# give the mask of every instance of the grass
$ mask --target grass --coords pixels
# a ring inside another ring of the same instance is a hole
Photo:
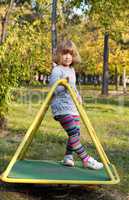
[[[129,114],[128,110],[129,102],[129,96],[115,95],[111,95],[107,98],[101,96],[99,92],[87,90],[86,92],[83,88],[83,97],[84,107],[95,130],[111,162],[115,164],[118,170],[121,180],[120,184],[114,186],[110,186],[106,187],[106,189],[123,193],[127,196],[129,192],[129,147],[128,148],[129,140]],[[8,134],[4,138],[0,138],[0,168],[1,172],[2,172],[11,158],[29,126],[30,126],[46,95],[44,95],[39,89],[39,92],[28,91],[28,90],[22,92],[19,90],[15,95],[15,100],[13,96],[13,101],[9,103],[8,124]],[[64,154],[67,136],[66,135],[59,124],[53,120],[49,109],[35,137],[31,146],[28,150],[26,154],[26,158],[37,159],[44,159],[61,160]],[[81,135],[82,143],[87,146],[88,152],[93,156],[98,157],[96,153],[95,148],[90,139],[85,129],[83,124],[81,124]],[[75,156],[76,160],[78,158]]]

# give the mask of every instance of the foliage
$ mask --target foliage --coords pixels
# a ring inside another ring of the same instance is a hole
[[[25,7],[15,8],[14,13],[10,18],[11,22],[8,27],[8,34],[6,40],[4,44],[0,46],[0,64],[1,62],[0,71],[0,83],[1,81],[0,90],[0,118],[4,113],[8,90],[13,86],[19,85],[23,81],[33,81],[35,73],[42,73],[49,74],[51,66],[50,36],[50,27],[49,13],[43,18],[36,14],[32,13],[29,6],[25,5]]]
[[[67,37],[71,39],[76,43],[82,58],[82,62],[78,70],[86,73],[95,74],[102,74],[103,58],[103,54],[104,32],[107,31],[110,33],[109,48],[110,46],[109,53],[109,64],[110,73],[113,74],[115,73],[115,67],[117,66],[119,74],[121,75],[123,70],[122,66],[124,65],[128,70],[129,68],[128,60],[127,56],[128,48],[124,49],[124,46],[121,45],[120,41],[128,41],[128,32],[127,34],[128,26],[128,16],[127,12],[129,3],[122,3],[122,1],[117,1],[112,0],[108,1],[102,0],[97,1],[97,0],[82,1],[82,0],[78,1],[74,0],[68,1],[62,1],[62,7],[66,11],[63,13],[64,18],[63,21],[65,21],[63,28],[59,24],[59,31],[58,35],[60,36]],[[76,23],[69,21],[75,19],[74,12],[81,18],[81,23],[77,18]],[[81,12],[76,12],[75,8],[80,8]],[[59,21],[62,22],[62,17]]]

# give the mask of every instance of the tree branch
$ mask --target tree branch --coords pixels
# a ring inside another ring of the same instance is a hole
[[[11,0],[9,5],[5,14],[2,18],[2,22],[1,23],[2,27],[0,40],[0,44],[1,46],[4,42],[6,38],[7,33],[7,29],[9,17],[12,10],[13,6],[15,0]]]

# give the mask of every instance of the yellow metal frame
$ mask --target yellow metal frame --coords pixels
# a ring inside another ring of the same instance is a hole
[[[107,157],[107,156],[94,130],[82,105],[78,102],[77,97],[75,92],[67,82],[67,80],[63,79],[62,80],[58,80],[52,87],[45,100],[39,111],[36,116],[33,122],[27,131],[22,141],[19,145],[15,153],[7,167],[5,171],[1,174],[0,178],[2,181],[16,183],[28,183],[47,184],[114,184],[119,183],[120,179],[116,169],[114,165],[112,165]],[[96,180],[92,181],[64,180],[42,180],[34,179],[36,180],[26,179],[21,179],[9,178],[8,176],[12,168],[16,162],[17,160],[21,160],[24,156],[25,153],[27,149],[31,143],[35,133],[40,125],[49,107],[52,96],[58,85],[62,85],[67,88],[80,114],[82,120],[84,124],[87,129],[90,136],[94,144],[102,162],[103,163],[108,176],[110,180],[108,181],[98,181]]]

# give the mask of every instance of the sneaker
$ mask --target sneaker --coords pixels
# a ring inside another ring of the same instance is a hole
[[[103,164],[100,162],[99,162],[92,157],[88,156],[83,162],[83,167],[85,168],[89,168],[93,169],[98,170],[102,168],[103,168]]]
[[[67,166],[72,167],[74,166],[74,162],[73,157],[72,155],[67,155],[64,157],[63,164]]]

